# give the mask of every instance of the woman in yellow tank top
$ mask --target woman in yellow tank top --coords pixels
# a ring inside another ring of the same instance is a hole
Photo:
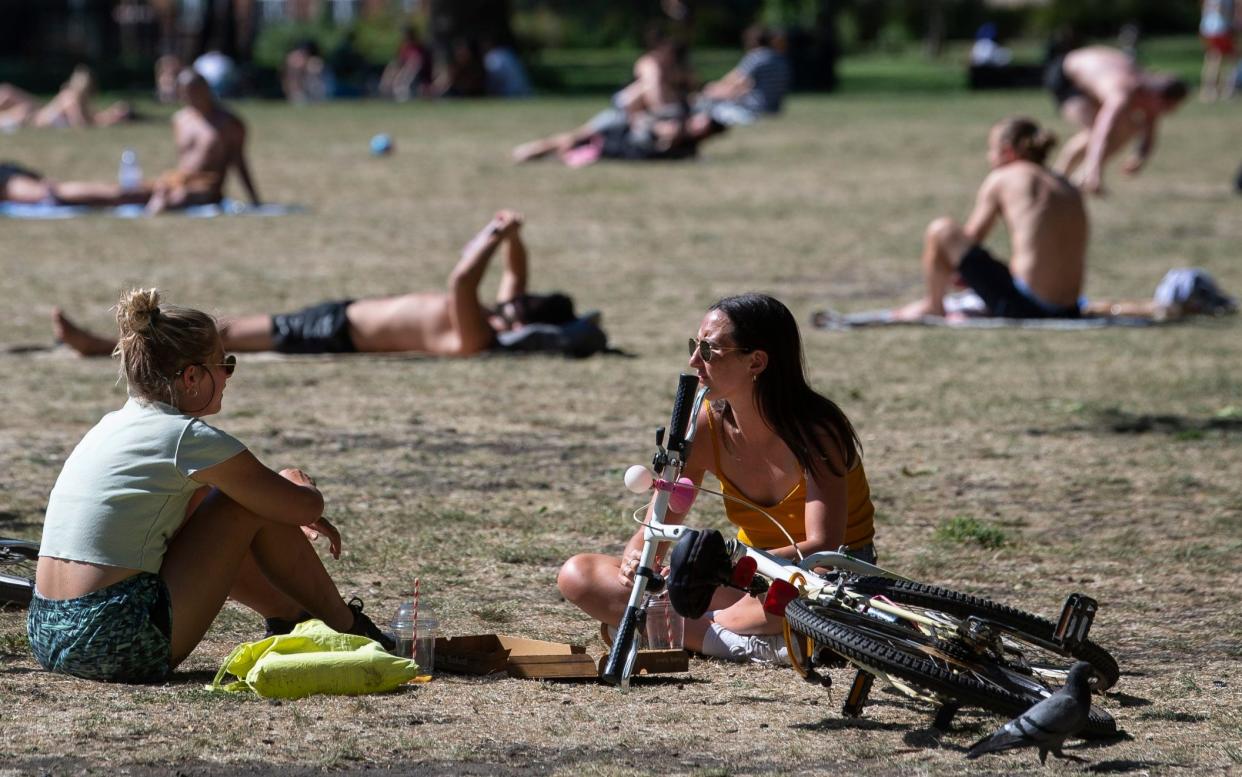
[[[739,539],[787,558],[848,545],[855,555],[873,561],[873,508],[854,429],[840,408],[806,384],[797,322],[782,302],[762,294],[745,294],[720,300],[709,309],[690,345],[690,364],[709,391],[710,405],[699,412],[697,437],[683,474],[698,484],[709,471],[722,483],[727,517],[739,528]],[[781,619],[766,615],[758,601],[734,590],[720,589],[705,617],[686,623],[685,644],[691,650],[734,660],[770,662],[784,660]],[[567,599],[606,624],[616,626],[626,605],[642,543],[641,530],[632,537],[620,559],[602,554],[580,554],[567,561],[558,575],[558,588]],[[791,534],[798,550],[755,506],[771,514]],[[681,516],[670,514],[668,521],[681,521]]]

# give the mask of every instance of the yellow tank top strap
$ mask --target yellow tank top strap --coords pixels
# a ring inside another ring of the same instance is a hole
[[[716,476],[720,479],[721,462],[720,447],[720,442],[711,411],[711,406],[710,401],[705,398],[703,401],[704,405],[703,410],[706,414],[709,431],[712,442]]]

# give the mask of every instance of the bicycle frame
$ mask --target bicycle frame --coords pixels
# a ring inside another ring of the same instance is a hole
[[[673,492],[672,484],[677,483],[689,454],[695,435],[699,410],[708,391],[706,387],[698,388],[697,376],[682,373],[679,379],[669,431],[668,448],[663,447],[663,428],[657,432],[657,452],[653,460],[653,469],[658,479],[655,498],[644,525],[643,544],[628,603],[617,631],[612,648],[601,675],[603,679],[624,689],[628,688],[638,648],[637,634],[645,619],[645,596],[649,587],[658,592],[664,585],[663,579],[653,567],[660,542],[679,540],[688,527],[663,523]]]

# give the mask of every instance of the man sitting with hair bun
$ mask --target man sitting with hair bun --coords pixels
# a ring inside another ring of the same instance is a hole
[[[925,316],[945,316],[944,299],[955,274],[983,300],[992,316],[1012,318],[1079,317],[1084,276],[1088,223],[1081,193],[1063,177],[1044,167],[1044,160],[1057,139],[1028,117],[1010,117],[994,125],[989,134],[988,160],[992,170],[979,189],[975,207],[964,227],[946,216],[932,221],[926,230],[922,258],[926,292],[922,298],[893,311],[894,320],[916,320]],[[1004,220],[1009,233],[1013,254],[1008,267],[995,259],[981,244],[999,216]]]

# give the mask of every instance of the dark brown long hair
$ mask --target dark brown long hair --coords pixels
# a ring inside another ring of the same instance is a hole
[[[834,402],[813,390],[807,383],[799,329],[793,315],[785,305],[771,296],[756,292],[722,298],[709,308],[724,313],[733,325],[732,336],[737,346],[749,351],[762,350],[768,354],[767,368],[757,376],[755,383],[759,408],[764,420],[791,450],[805,471],[814,473],[825,467],[835,475],[842,476],[856,465],[861,455],[861,445],[850,421]],[[844,464],[844,471],[837,466],[838,457]]]

